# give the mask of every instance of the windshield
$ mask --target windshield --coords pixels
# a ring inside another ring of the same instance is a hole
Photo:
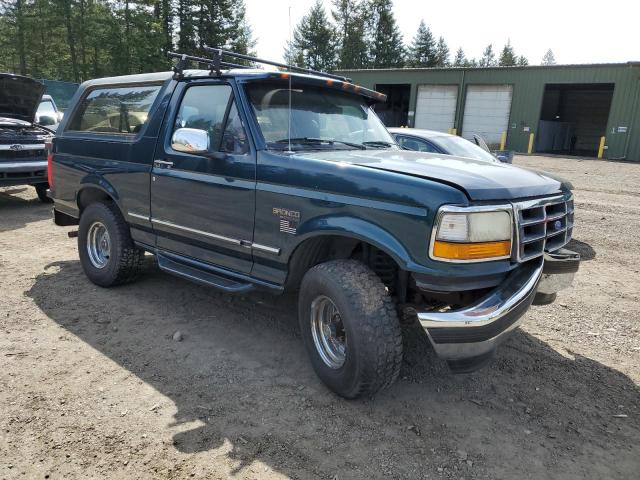
[[[380,120],[362,97],[326,88],[310,85],[294,85],[291,91],[291,128],[292,148],[384,148],[395,147],[395,143]],[[288,148],[289,129],[289,91],[287,83],[261,83],[246,86],[256,118],[265,140],[270,148]]]
[[[43,100],[39,105],[38,109],[37,110],[37,115],[38,117],[43,116],[43,115],[53,117],[55,120],[56,116],[56,112],[54,108],[53,103],[49,100]]]
[[[498,161],[495,157],[481,148],[467,140],[461,137],[455,136],[439,136],[431,138],[449,154],[484,161],[494,162]]]

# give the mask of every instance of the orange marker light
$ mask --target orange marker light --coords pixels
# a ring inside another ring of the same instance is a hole
[[[287,73],[281,73],[280,78],[283,79],[287,79],[289,78],[289,74]]]
[[[489,242],[467,243],[462,243],[446,242],[435,240],[433,247],[433,256],[439,258],[453,260],[468,260],[489,259],[499,257],[505,257],[510,255],[511,251],[511,240]]]

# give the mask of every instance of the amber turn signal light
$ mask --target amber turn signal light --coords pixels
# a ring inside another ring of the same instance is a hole
[[[511,252],[511,240],[489,242],[463,243],[446,242],[435,240],[433,247],[433,256],[441,259],[458,260],[471,260],[488,259],[504,257],[508,257]]]

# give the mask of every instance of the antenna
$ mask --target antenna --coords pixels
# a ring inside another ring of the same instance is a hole
[[[289,71],[288,85],[289,89],[288,94],[288,153],[293,153],[291,149],[291,126],[292,104],[292,78],[291,71]],[[291,21],[291,7],[290,5],[288,10],[289,18],[289,49],[292,49],[292,44]]]

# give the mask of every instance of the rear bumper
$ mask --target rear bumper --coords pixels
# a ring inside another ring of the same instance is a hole
[[[579,254],[565,250],[558,254],[545,254],[545,258],[523,264],[507,276],[502,283],[471,306],[462,309],[442,312],[434,311],[418,313],[418,320],[427,333],[437,355],[441,358],[447,360],[453,370],[463,372],[475,370],[484,364],[492,355],[496,348],[519,324],[522,317],[532,303],[539,289],[543,289],[545,293],[554,293],[570,284],[579,264]]]
[[[39,160],[37,161],[26,161],[0,162],[0,186],[5,186],[26,184],[47,183],[47,160]]]

